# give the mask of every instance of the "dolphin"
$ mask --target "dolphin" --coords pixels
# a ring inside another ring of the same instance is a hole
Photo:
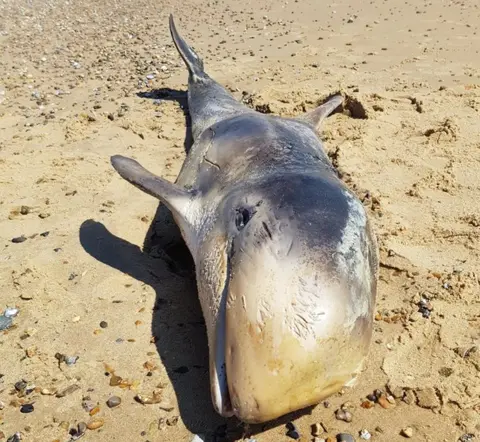
[[[193,142],[175,183],[154,175],[133,159],[118,155],[111,156],[111,163],[120,176],[141,190],[160,200],[170,211],[194,260],[199,299],[207,328],[211,398],[216,412],[225,417],[235,416],[244,423],[263,423],[316,404],[347,386],[353,386],[362,370],[370,347],[378,275],[378,248],[375,234],[363,205],[339,178],[324,149],[319,135],[322,122],[343,103],[342,95],[335,95],[313,110],[293,118],[262,114],[242,104],[205,72],[203,61],[179,34],[171,14],[169,22],[172,39],[188,70],[188,101]]]

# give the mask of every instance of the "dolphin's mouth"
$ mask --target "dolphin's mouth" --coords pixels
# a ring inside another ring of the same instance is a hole
[[[214,359],[211,376],[211,389],[212,399],[214,407],[219,414],[224,417],[231,417],[234,413],[232,408],[231,399],[228,387],[226,361],[226,308],[230,276],[230,260],[231,254],[229,252],[227,262],[227,270],[220,302],[215,333],[215,340],[213,352]]]

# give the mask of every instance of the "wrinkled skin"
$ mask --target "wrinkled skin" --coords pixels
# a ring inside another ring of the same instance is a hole
[[[338,178],[324,151],[318,135],[319,124],[342,102],[338,95],[308,114],[293,120],[256,113],[238,102],[203,71],[203,63],[177,33],[171,19],[172,36],[189,69],[189,101],[194,142],[175,185],[154,176],[133,160],[118,156],[112,157],[112,163],[120,175],[141,189],[157,197],[170,208],[195,261],[198,290],[208,334],[212,399],[215,409],[223,416],[235,416],[247,423],[264,422],[319,402],[347,385],[353,385],[367,355],[371,338],[378,269],[377,244],[362,204]]]

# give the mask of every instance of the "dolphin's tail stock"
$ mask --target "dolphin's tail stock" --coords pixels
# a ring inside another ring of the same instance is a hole
[[[199,80],[208,78],[208,75],[205,73],[203,61],[198,55],[186,42],[179,34],[176,28],[173,16],[174,15],[170,14],[169,21],[169,26],[171,35],[174,43],[180,55],[184,61],[189,71],[191,77],[191,81],[196,82]]]
[[[185,63],[189,71],[188,92],[188,102],[193,140],[197,139],[205,129],[211,125],[229,117],[243,113],[252,112],[252,110],[234,98],[235,97],[205,72],[203,61],[178,33],[174,22],[173,15],[170,15],[169,22],[170,32],[175,45],[178,51]]]

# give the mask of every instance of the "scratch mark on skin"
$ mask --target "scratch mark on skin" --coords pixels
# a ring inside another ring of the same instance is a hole
[[[272,238],[272,234],[270,230],[265,222],[262,222],[262,224],[268,235],[271,240]]]
[[[217,164],[206,158],[206,154],[203,159],[205,163],[212,165],[210,166],[217,168],[215,169],[220,170],[220,166]]]

